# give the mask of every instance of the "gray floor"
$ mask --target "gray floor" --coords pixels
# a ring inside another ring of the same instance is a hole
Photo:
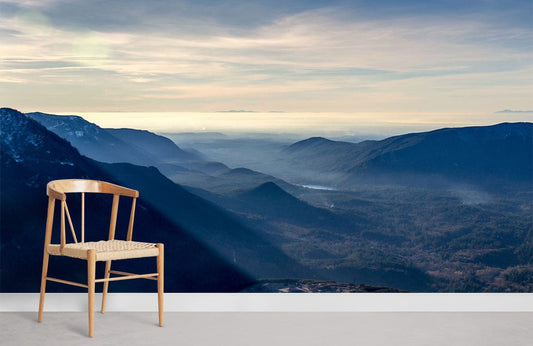
[[[123,313],[111,312],[104,315],[96,313],[94,338],[87,338],[87,313],[71,313],[45,312],[42,324],[36,321],[37,314],[25,312],[0,313],[0,345],[20,345],[162,345],[304,345],[446,345],[533,345],[533,313],[271,313],[165,313],[165,327],[157,327],[157,313]]]

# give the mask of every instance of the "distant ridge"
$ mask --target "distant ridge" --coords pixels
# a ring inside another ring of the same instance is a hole
[[[149,131],[127,128],[113,129],[109,128],[104,130],[125,142],[137,150],[147,152],[152,157],[157,158],[157,161],[176,163],[181,163],[189,161],[200,160],[201,158],[197,155],[183,150],[172,141],[166,137],[158,135]]]
[[[70,142],[74,146],[84,155],[99,161],[111,163],[122,162],[129,162],[134,164],[147,166],[156,164],[162,161],[166,162],[179,163],[198,159],[195,155],[185,152],[169,139],[144,130],[124,129],[105,129],[78,116],[63,116],[36,112],[27,114],[27,116],[43,125],[51,131]]]
[[[522,183],[531,184],[533,175],[533,123],[504,123],[495,125],[458,128],[447,128],[426,132],[401,135],[378,141],[367,141],[359,143],[336,142],[321,138],[311,138],[291,145],[281,153],[281,162],[297,171],[306,172],[309,176],[313,171],[318,181],[321,176],[333,177],[335,182],[350,186],[362,182],[411,184],[423,182],[420,178],[426,179],[428,184],[444,180],[479,184],[508,183]]]
[[[335,141],[322,137],[312,137],[295,143],[286,148],[285,151],[292,152],[297,151],[300,149],[307,149],[310,147],[318,147],[326,145],[334,145],[339,146],[347,144],[351,144],[352,143],[345,142]]]
[[[231,169],[223,163],[208,160],[199,152],[183,150],[170,139],[145,130],[125,128],[114,129],[101,127],[78,116],[62,116],[36,112],[27,114],[27,116],[39,122],[50,130],[68,141],[79,150],[81,154],[98,161],[109,163],[129,163],[141,166],[154,166],[176,183],[187,185],[191,184],[195,187],[220,191],[231,190],[236,188],[251,187],[268,180],[275,180],[281,184],[288,185],[287,183],[270,176],[244,168]]]

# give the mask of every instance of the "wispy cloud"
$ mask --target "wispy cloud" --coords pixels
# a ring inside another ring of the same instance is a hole
[[[224,20],[220,14],[205,15],[206,7],[184,3],[181,8],[173,2],[155,1],[153,9],[139,1],[132,1],[124,14],[130,23],[113,22],[86,2],[73,6],[58,0],[3,2],[18,9],[0,20],[0,30],[5,33],[0,48],[0,89],[14,104],[28,101],[21,88],[9,88],[13,84],[24,85],[24,90],[43,94],[42,101],[61,96],[65,90],[87,96],[97,109],[214,111],[218,109],[282,109],[290,111],[353,111],[360,110],[391,111],[430,110],[479,111],[509,107],[531,108],[523,88],[531,88],[532,52],[527,43],[533,38],[530,26],[502,26],[496,14],[444,15],[437,13],[407,13],[379,18],[359,16],[356,11],[339,6],[320,8],[302,5],[282,13],[274,11],[264,14],[267,19],[253,23],[245,19]],[[69,18],[62,22],[58,17],[71,10],[75,19],[78,15],[79,7],[92,11],[100,28],[80,20],[78,25]],[[157,11],[157,7],[166,5],[176,18]],[[77,104],[63,99],[65,109],[76,109]],[[56,107],[48,101],[33,107]],[[187,19],[180,11],[198,15]],[[212,12],[228,10],[213,5]],[[242,5],[237,12],[245,15]],[[110,2],[104,1],[103,6],[112,6]],[[91,107],[87,102],[78,107]],[[249,15],[258,19],[256,12]],[[178,21],[183,18],[186,25]]]
[[[504,110],[503,110],[495,112],[496,113],[511,113],[509,114],[518,113],[529,113],[533,114],[533,110],[514,110],[506,109]]]

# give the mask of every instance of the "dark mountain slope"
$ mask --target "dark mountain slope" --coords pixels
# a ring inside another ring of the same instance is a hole
[[[284,190],[273,182],[267,182],[253,189],[247,190],[239,190],[232,193],[222,195],[211,193],[204,190],[187,187],[188,190],[229,210],[240,216],[242,221],[251,227],[262,231],[265,236],[286,251],[286,245],[293,242],[296,237],[304,241],[311,239],[304,234],[310,233],[323,235],[328,234],[333,238],[340,239],[346,236],[358,237],[360,232],[368,227],[369,223],[365,216],[359,213],[346,212],[338,209],[330,210],[325,208],[315,207],[305,202],[300,200]]]
[[[335,141],[320,137],[313,137],[308,139],[294,143],[282,151],[282,157],[289,159],[290,164],[294,164],[295,168],[302,166],[308,169],[317,170],[323,172],[331,172],[335,171],[340,172],[350,169],[357,162],[360,155],[371,146],[375,143],[371,141],[356,144],[352,143]]]
[[[27,116],[44,126],[49,130],[66,140],[79,150],[82,155],[86,156],[98,161],[107,162],[129,162],[140,165],[150,165],[157,162],[151,158],[149,154],[134,147],[95,124],[87,121],[81,117],[77,116],[61,116],[36,112],[34,113],[28,113]]]
[[[255,277],[269,277],[290,276],[303,269],[251,229],[239,223],[238,219],[230,215],[222,209],[207,201],[192,194],[162,175],[156,168],[135,167],[129,164],[99,164],[105,171],[116,180],[127,186],[135,186],[146,199],[150,201],[150,204],[168,218],[185,229],[221,256],[229,260],[235,265]]]
[[[270,182],[273,182],[278,185],[289,191],[294,191],[296,187],[276,177],[249,169],[240,167],[242,168],[237,168],[221,171],[213,175],[218,179],[218,182],[214,182],[219,188],[220,191],[229,191],[237,189],[246,189],[255,188],[256,186]]]
[[[1,248],[2,266],[0,274],[1,291],[33,292],[38,291],[41,265],[47,200],[45,187],[48,180],[73,177],[106,180],[141,190],[137,212],[134,238],[139,240],[160,241],[166,243],[166,262],[173,265],[167,265],[166,291],[238,291],[253,280],[243,270],[255,275],[255,271],[259,259],[271,258],[278,263],[264,263],[260,269],[262,273],[287,273],[286,268],[291,263],[267,242],[254,235],[253,231],[240,225],[231,217],[215,206],[185,191],[164,177],[155,168],[145,168],[127,164],[101,164],[81,156],[70,144],[16,110],[2,108],[0,112],[1,130],[2,179],[0,192],[1,202]],[[105,237],[108,219],[104,218],[90,218],[87,228],[93,230],[92,234]],[[98,212],[101,206],[108,206],[111,201],[101,198],[87,204],[87,215]],[[146,290],[146,280],[135,280],[133,286],[111,285],[111,288]],[[50,285],[51,289],[70,290],[70,286]],[[128,226],[121,222],[118,226],[117,234]],[[72,213],[76,215],[76,200],[73,196]],[[78,260],[67,264],[72,268],[79,266]],[[119,211],[119,216],[128,214],[126,209]],[[121,202],[121,208],[127,208],[127,202]],[[83,273],[83,268],[77,268],[78,272]]]
[[[330,177],[334,177],[337,183],[352,186],[360,182],[416,184],[428,179],[427,183],[444,182],[460,182],[489,185],[496,183],[508,183],[531,184],[533,179],[533,123],[504,123],[491,126],[439,129],[434,131],[397,136],[379,141],[368,141],[356,144],[341,142],[335,142],[319,138],[313,138],[293,144],[282,152],[281,157],[285,165],[293,165],[310,176],[314,175],[316,179],[331,183]]]
[[[179,171],[195,170],[209,174],[212,165],[208,162],[202,160],[199,155],[184,151],[168,138],[144,130],[128,129],[105,129],[78,116],[63,116],[34,112],[27,115],[69,142],[79,150],[81,154],[101,162],[113,163],[126,162],[143,166],[155,166],[168,172]],[[224,168],[228,168],[220,163],[217,169]]]
[[[437,174],[469,181],[488,182],[495,180],[504,180],[528,182],[533,178],[533,123],[505,123],[493,126],[450,129],[443,129],[421,134],[396,137],[384,142],[383,151],[378,155],[368,158],[365,163],[353,168],[350,173],[372,174],[376,172],[390,174],[399,172],[425,174]]]
[[[356,233],[360,231],[360,226],[362,222],[362,218],[351,215],[339,215],[329,210],[312,206],[304,202],[293,196],[272,182],[267,182],[253,189],[235,195],[234,198],[237,210],[259,214],[270,220],[277,221],[282,220],[297,225],[319,229],[325,228],[339,232]]]
[[[158,162],[165,162],[176,163],[178,162],[200,160],[199,156],[185,151],[183,150],[168,138],[160,136],[148,131],[124,128],[119,129],[104,129],[109,133],[127,143],[134,148],[146,152]]]

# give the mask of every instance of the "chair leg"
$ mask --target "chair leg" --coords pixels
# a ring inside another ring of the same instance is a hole
[[[164,262],[164,244],[156,244],[159,250],[159,254],[157,257],[157,268],[158,278],[157,282],[158,288],[158,300],[159,322],[159,326],[163,327],[164,319]]]
[[[41,285],[40,294],[39,307],[38,318],[38,322],[42,322],[43,311],[46,286],[46,281],[49,259],[49,255],[45,248],[43,259],[43,264],[42,268]]]
[[[87,262],[88,266],[88,307],[89,329],[89,337],[93,337],[94,329],[94,307],[95,285],[95,276],[96,258],[96,254],[95,250],[88,250]]]
[[[48,202],[48,206],[45,237],[43,256],[42,274],[41,279],[41,285],[38,318],[38,322],[41,322],[43,313],[45,293],[46,288],[47,274],[49,262],[49,256],[47,248],[50,243],[51,239],[51,233],[53,225],[53,220],[55,205],[55,199],[50,196]]]
[[[102,298],[101,309],[101,314],[105,313],[106,301],[107,294],[109,285],[109,281],[104,281]],[[106,260],[106,264],[104,278],[108,279],[110,275],[111,265],[111,260],[107,261]]]

